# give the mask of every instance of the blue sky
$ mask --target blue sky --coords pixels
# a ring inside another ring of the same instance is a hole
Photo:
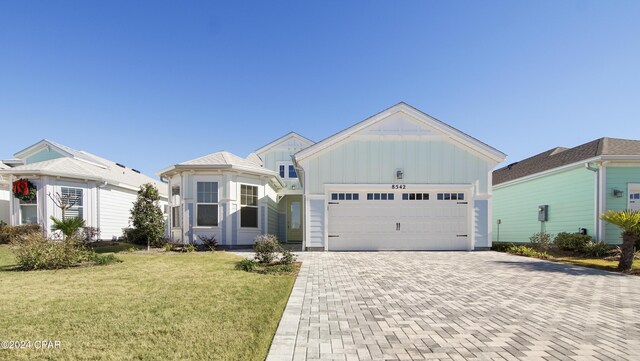
[[[88,151],[151,174],[171,164],[224,149],[242,156],[291,130],[318,141],[402,100],[507,153],[509,163],[557,146],[573,146],[604,136],[640,139],[640,1],[515,1],[257,1],[253,2],[9,1],[0,2],[0,122],[3,134],[0,143],[0,158],[4,159],[43,138]]]

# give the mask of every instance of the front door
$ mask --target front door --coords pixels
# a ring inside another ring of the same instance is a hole
[[[296,241],[302,241],[302,203],[300,197],[289,197],[287,201],[287,242]]]

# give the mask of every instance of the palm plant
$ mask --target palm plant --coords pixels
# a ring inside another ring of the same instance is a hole
[[[640,236],[640,211],[633,211],[629,210],[621,211],[616,211],[608,210],[600,218],[607,222],[619,226],[622,230],[622,238],[623,242],[621,248],[621,254],[618,269],[622,271],[630,270],[632,267],[634,255],[634,247],[636,242]]]
[[[64,219],[58,219],[52,216],[51,219],[53,223],[51,227],[52,231],[60,231],[64,235],[66,240],[70,239],[73,236],[77,233],[80,228],[84,227],[85,221],[80,217],[75,217]]]

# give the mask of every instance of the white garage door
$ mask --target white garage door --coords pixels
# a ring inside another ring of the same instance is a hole
[[[459,191],[415,192],[341,192],[331,192],[328,208],[328,250],[465,250],[469,249],[468,218],[468,193]]]

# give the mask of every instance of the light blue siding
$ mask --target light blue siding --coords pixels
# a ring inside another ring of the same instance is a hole
[[[268,211],[268,233],[271,234],[277,235],[280,241],[284,240],[279,237],[278,230],[279,215],[277,211],[277,210],[269,206]]]
[[[474,203],[475,222],[474,220],[475,244],[476,247],[489,247],[488,224],[488,200],[476,200]]]
[[[335,146],[329,150],[310,160],[306,170],[308,193],[313,194],[324,194],[324,184],[359,183],[365,184],[396,183],[396,169],[403,169],[404,177],[401,182],[408,184],[473,184],[477,182],[479,186],[477,190],[479,194],[486,194],[488,189],[488,173],[493,166],[487,160],[464,148],[443,140],[396,140],[354,139]]]
[[[613,210],[617,211],[627,209],[628,205],[628,183],[640,183],[640,167],[606,167],[606,208],[609,210]],[[621,229],[617,226],[606,223],[605,226],[605,241],[608,243],[621,243]],[[615,197],[613,193],[614,188],[623,191],[623,197]]]
[[[310,238],[308,242],[309,247],[324,247],[324,233],[325,211],[325,204],[324,200],[309,200],[309,215],[310,219],[309,226],[309,232]]]
[[[25,162],[26,164],[30,164],[45,161],[59,158],[63,157],[63,155],[59,153],[49,149],[43,149],[43,150],[27,158],[26,158]]]

